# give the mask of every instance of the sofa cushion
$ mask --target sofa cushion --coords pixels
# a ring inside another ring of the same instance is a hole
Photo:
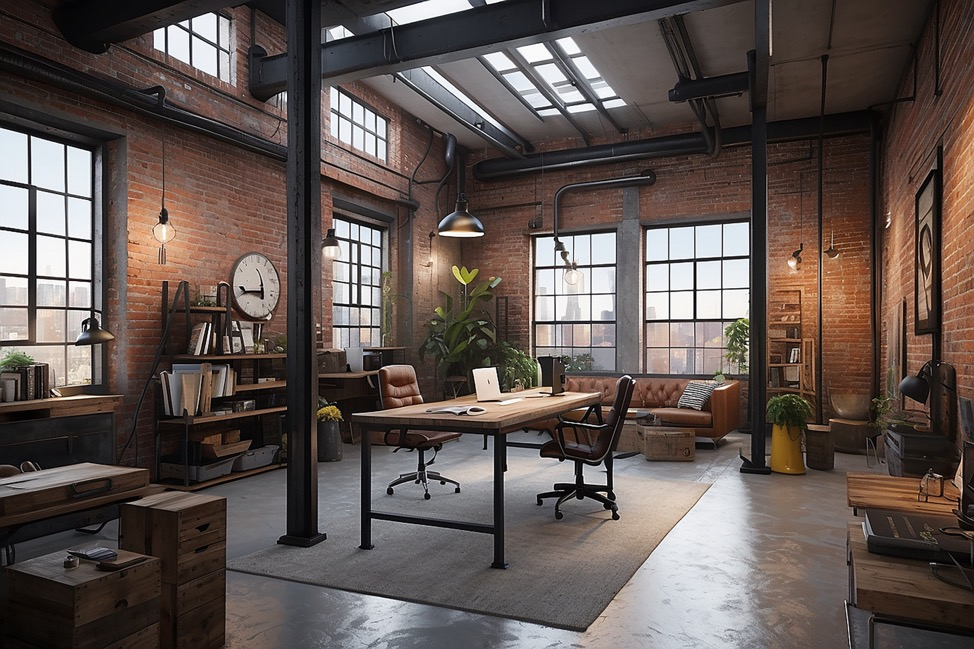
[[[688,408],[701,411],[708,402],[713,391],[718,383],[711,381],[697,381],[693,380],[688,382],[678,401],[678,408]]]
[[[660,423],[665,426],[684,426],[708,428],[713,426],[713,417],[712,413],[706,410],[699,411],[687,408],[651,408],[651,413],[659,419]]]

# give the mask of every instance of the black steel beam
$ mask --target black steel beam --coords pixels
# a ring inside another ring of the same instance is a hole
[[[321,46],[322,74],[329,84],[339,84],[368,77],[471,58],[501,49],[536,43],[592,31],[638,23],[670,16],[735,4],[741,0],[616,0],[610,2],[593,2],[589,0],[560,0],[556,3],[539,0],[508,0],[465,11],[326,43]],[[259,79],[250,88],[255,97],[267,99],[285,89],[286,53],[257,59],[252,74]]]
[[[720,76],[697,79],[681,79],[668,93],[669,102],[682,102],[694,99],[709,98],[716,98],[743,94],[749,87],[749,72],[739,72]]]
[[[321,195],[321,99],[320,63],[315,44],[320,42],[320,0],[287,0],[287,33],[289,45],[288,94],[287,225],[287,336],[289,351],[286,362],[288,455],[287,474],[286,534],[279,538],[279,543],[307,547],[326,539],[318,530],[318,482],[316,437],[317,379],[315,315],[318,311],[314,287],[320,283]]]
[[[137,2],[130,0],[82,0],[75,2],[63,2],[52,11],[53,20],[67,41],[78,48],[98,54],[106,52],[111,44],[131,39],[163,27],[207,13],[221,10],[228,5],[227,0],[141,0]]]

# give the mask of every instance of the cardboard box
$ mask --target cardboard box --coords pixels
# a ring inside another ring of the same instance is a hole
[[[338,373],[346,371],[347,359],[345,349],[330,348],[328,349],[319,349],[317,355],[318,373]]]

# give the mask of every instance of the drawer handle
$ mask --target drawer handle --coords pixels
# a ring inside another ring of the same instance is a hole
[[[201,525],[197,526],[197,531],[202,533],[208,529],[210,525],[210,523],[206,523]]]
[[[209,549],[209,545],[207,545],[196,549],[194,552],[197,554],[203,553]]]
[[[127,599],[122,599],[118,600],[115,605],[115,609],[123,609],[128,607],[128,603]]]
[[[96,479],[84,482],[72,483],[71,486],[72,498],[87,498],[109,492],[113,489],[113,482],[111,478],[103,478],[101,479]]]

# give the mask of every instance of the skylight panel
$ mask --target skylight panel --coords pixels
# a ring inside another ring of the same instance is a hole
[[[544,80],[554,88],[557,84],[562,83],[568,80],[558,67],[553,63],[548,64],[540,65],[535,67],[536,71],[541,75]]]
[[[538,90],[536,86],[520,71],[515,71],[503,75],[506,81],[521,94],[524,95],[529,92],[537,92]]]
[[[482,107],[464,94],[442,75],[430,66],[421,68],[438,83],[473,110],[497,127],[504,128],[502,124],[498,121]]]
[[[566,37],[556,41],[570,57],[581,53],[581,50],[572,37]]]
[[[396,23],[402,25],[407,24],[471,9],[470,3],[466,0],[429,0],[385,12],[394,19]]]
[[[495,52],[484,55],[484,57],[491,66],[497,71],[502,73],[516,68],[515,64],[510,59],[507,55],[502,52]]]
[[[595,106],[593,104],[586,102],[587,103],[572,105],[567,107],[568,112],[574,114],[588,112],[596,110]]]
[[[620,98],[608,100],[603,102],[603,106],[608,109],[611,108],[622,107],[626,105],[626,102]]]
[[[587,80],[592,80],[600,78],[600,74],[588,58],[589,57],[583,55],[583,56],[572,57],[572,61]]]
[[[534,64],[541,62],[552,60],[552,55],[543,43],[542,43],[518,47],[517,50],[529,63]]]
[[[585,99],[581,92],[570,86],[559,87],[559,94],[563,101],[568,104],[584,101]]]

